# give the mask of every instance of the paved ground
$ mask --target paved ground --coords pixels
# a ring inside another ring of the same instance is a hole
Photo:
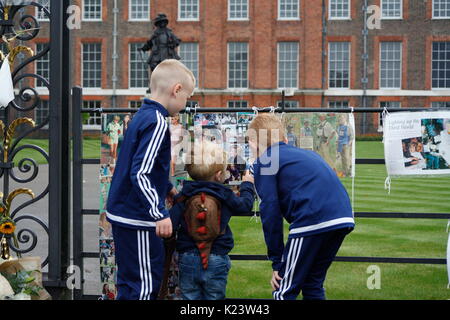
[[[84,209],[97,209],[99,206],[99,183],[98,179],[99,165],[85,165],[83,174],[84,176],[83,190],[84,194]],[[22,220],[18,225],[18,231],[24,228],[28,228],[36,233],[38,241],[34,250],[26,254],[28,256],[39,256],[44,258],[48,256],[48,235],[43,228],[33,221],[29,221]],[[98,259],[85,259],[85,286],[86,294],[100,294],[100,282],[99,263]],[[84,218],[84,250],[90,252],[98,252],[98,235],[99,233],[97,216],[88,216]],[[32,181],[24,184],[20,184],[10,179],[10,191],[19,188],[28,188],[32,189],[36,196],[42,193],[48,184],[48,165],[40,165],[38,176]],[[17,213],[16,217],[27,215],[32,215],[40,219],[48,226],[48,194],[44,198],[31,205],[24,208]],[[27,195],[19,196],[13,201],[12,210],[30,199]],[[31,241],[27,243],[21,244],[21,248],[30,248]],[[15,173],[20,177],[25,178],[31,175]],[[3,186],[3,176],[0,180],[1,185]],[[44,272],[48,270],[45,267]],[[30,234],[25,232],[23,234]]]
[[[100,201],[99,165],[83,165],[83,209],[98,209]],[[94,295],[101,295],[100,274],[100,266],[98,258],[84,258],[85,294]],[[84,252],[99,252],[99,237],[98,216],[85,216],[83,225],[84,229]],[[22,220],[18,226],[18,232],[23,228],[28,228],[36,233],[38,241],[34,250],[26,254],[28,256],[39,256],[45,259],[48,255],[48,235],[44,229],[35,222]],[[40,165],[37,177],[32,181],[24,184],[20,184],[10,179],[10,191],[19,188],[31,188],[37,197],[44,191],[48,184],[48,165]],[[48,195],[47,195],[35,203],[19,211],[16,216],[17,217],[24,215],[32,215],[39,218],[48,226]],[[13,210],[23,203],[30,200],[30,196],[22,195],[13,200]],[[23,179],[30,177],[30,174],[15,173],[15,174]],[[30,242],[21,245],[21,248],[30,248]],[[0,178],[0,182],[3,187],[3,178]],[[177,165],[177,173],[180,168]],[[48,270],[45,267],[44,272]]]

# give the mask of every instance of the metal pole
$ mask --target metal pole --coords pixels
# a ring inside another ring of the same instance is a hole
[[[393,112],[408,112],[429,111],[429,108],[354,108],[353,110],[350,108],[288,108],[283,111],[280,107],[274,110],[277,113],[285,112],[286,113],[302,113],[309,112],[316,113],[320,112],[325,113],[379,113],[384,111]],[[193,113],[194,111],[198,113],[231,113],[242,112],[251,113],[255,111],[250,108],[187,108],[179,113]],[[95,113],[99,114],[106,113],[136,113],[140,109],[120,108],[98,108],[96,109],[82,108],[80,113]],[[259,112],[269,112],[273,110],[269,107],[259,109]],[[446,110],[446,108],[442,108],[440,109],[432,109],[435,110]]]
[[[73,166],[72,170],[73,174],[73,199],[73,214],[72,218],[73,224],[73,264],[79,268],[81,283],[81,288],[74,288],[74,299],[77,300],[82,298],[83,292],[84,268],[83,254],[83,217],[82,213],[83,203],[83,189],[82,183],[83,179],[82,160],[83,141],[82,130],[82,115],[81,111],[82,103],[82,88],[78,87],[74,87],[72,90],[72,108],[73,116],[72,120],[73,136]]]
[[[50,90],[50,105],[49,112],[50,116],[49,133],[49,154],[50,158],[49,171],[49,261],[48,279],[58,285],[51,293],[54,299],[61,299],[67,292],[63,289],[65,285],[64,278],[69,262],[70,249],[69,244],[69,196],[68,192],[70,183],[68,153],[69,148],[68,137],[68,122],[70,118],[68,110],[69,102],[69,94],[68,89],[70,76],[69,59],[69,39],[65,24],[66,18],[66,10],[70,0],[51,0],[50,43],[50,77],[51,81]]]

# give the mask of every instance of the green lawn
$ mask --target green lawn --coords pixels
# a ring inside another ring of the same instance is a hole
[[[450,290],[446,289],[448,279],[445,265],[393,264],[377,264],[381,271],[381,290],[368,290],[366,283],[369,276],[367,269],[371,264],[365,263],[335,262],[330,269],[325,285],[328,299],[450,299]],[[345,256],[445,258],[447,241],[446,220],[426,219],[387,219],[359,218],[355,229],[346,239],[338,255]],[[342,180],[350,195],[354,195],[354,210],[358,212],[419,212],[450,213],[450,178],[401,178],[392,179],[390,195],[384,188],[386,173],[384,165],[357,165],[354,183],[354,192],[352,192],[352,181],[349,177]],[[228,298],[271,298],[271,290],[269,283],[271,272],[270,263],[263,261],[233,261],[233,266],[230,273],[227,294]],[[231,225],[235,238],[235,247],[231,254],[266,254],[261,223],[246,217],[233,217]],[[357,146],[357,158],[383,158],[383,146],[381,142],[372,142],[358,141]],[[99,158],[100,142],[96,140],[84,140],[84,158]],[[47,149],[45,140],[28,140],[23,143],[32,143]],[[20,160],[24,155],[32,157],[36,155],[35,151],[23,151],[16,159]],[[36,158],[40,163],[44,160]]]
[[[367,289],[367,281],[370,274],[366,272],[371,263],[335,262],[330,269],[325,284],[328,299],[450,299],[450,291],[446,288],[448,283],[446,265],[395,264],[376,264],[381,270],[381,288],[372,290]],[[397,257],[431,258],[445,258],[448,235],[446,232],[447,220],[423,219],[386,219],[358,218],[356,222],[356,228],[346,239],[338,254],[342,256]],[[385,165],[357,165],[354,183],[354,210],[358,212],[419,212],[450,213],[450,178],[400,178],[392,179],[390,195],[384,188],[384,181],[386,177]],[[271,289],[269,283],[271,272],[270,262],[258,261],[233,261],[226,295],[231,298],[271,298]],[[267,254],[260,222],[243,217],[232,218],[231,226],[235,237],[235,247],[231,254]],[[382,142],[357,142],[357,158],[384,158]],[[344,177],[343,182],[351,197],[352,193],[352,180]]]
[[[83,142],[83,158],[100,158],[100,140],[94,139],[85,139]],[[17,165],[17,162],[24,158],[30,158],[35,160],[39,164],[47,164],[45,157],[39,152],[33,149],[25,148],[18,153],[15,157],[14,161]],[[43,149],[48,154],[48,140],[40,139],[23,139],[18,145],[18,147],[26,145],[34,145],[39,147]]]

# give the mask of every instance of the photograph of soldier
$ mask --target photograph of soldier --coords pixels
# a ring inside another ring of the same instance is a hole
[[[328,115],[324,113],[318,114],[318,122],[315,127],[315,144],[317,153],[329,164],[334,171],[336,171],[336,153],[334,144],[337,134],[335,128],[335,116]],[[330,122],[333,121],[333,124]]]
[[[348,123],[348,115],[342,113],[339,117],[339,123],[337,128],[338,142],[337,150],[338,154],[338,158],[340,158],[342,166],[342,170],[340,175],[343,177],[348,177],[352,175],[352,145],[354,137],[353,129]]]

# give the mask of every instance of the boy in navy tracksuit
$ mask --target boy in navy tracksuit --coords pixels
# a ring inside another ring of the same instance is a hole
[[[185,107],[187,99],[191,96],[195,86],[195,79],[191,71],[178,61],[170,59],[164,61],[153,71],[151,79],[151,98],[146,99],[129,126],[123,141],[111,184],[107,205],[107,219],[112,225],[113,236],[115,243],[116,262],[118,266],[117,281],[118,294],[117,299],[132,300],[143,300],[156,299],[161,283],[164,259],[163,237],[169,237],[172,232],[172,224],[165,206],[166,195],[171,198],[177,193],[168,180],[171,159],[170,138],[166,117],[175,115]]]
[[[254,119],[250,126],[254,133],[249,143],[258,157],[253,166],[256,191],[261,199],[260,211],[265,239],[268,250],[268,257],[272,262],[273,273],[271,282],[274,300],[296,299],[301,290],[304,299],[325,299],[323,284],[329,267],[334,259],[345,237],[354,227],[353,215],[348,194],[335,173],[317,153],[287,145],[284,141],[284,130],[281,122],[274,114],[261,114]],[[285,246],[283,239],[283,217],[289,224],[289,237]]]
[[[196,181],[185,181],[182,191],[175,197],[176,204],[169,210],[174,229],[177,233],[176,248],[179,254],[180,287],[183,299],[188,300],[221,300],[225,298],[227,278],[231,266],[228,254],[234,246],[233,235],[228,224],[232,215],[242,215],[251,211],[254,203],[254,190],[253,179],[250,174],[246,174],[240,187],[240,197],[236,196],[232,190],[223,184],[225,177],[227,156],[223,157],[224,162],[213,165],[207,162],[213,158],[205,154],[203,163],[187,164],[188,174]],[[186,200],[201,193],[205,193],[217,199],[221,204],[220,227],[221,233],[212,243],[211,250],[207,264],[207,268],[203,267],[201,253],[198,245],[189,234],[188,229],[193,227],[187,225],[186,212]],[[206,154],[216,151],[223,152],[221,148],[210,142],[203,142],[203,148],[196,148],[195,150],[203,149]],[[181,197],[185,201],[178,201]]]

